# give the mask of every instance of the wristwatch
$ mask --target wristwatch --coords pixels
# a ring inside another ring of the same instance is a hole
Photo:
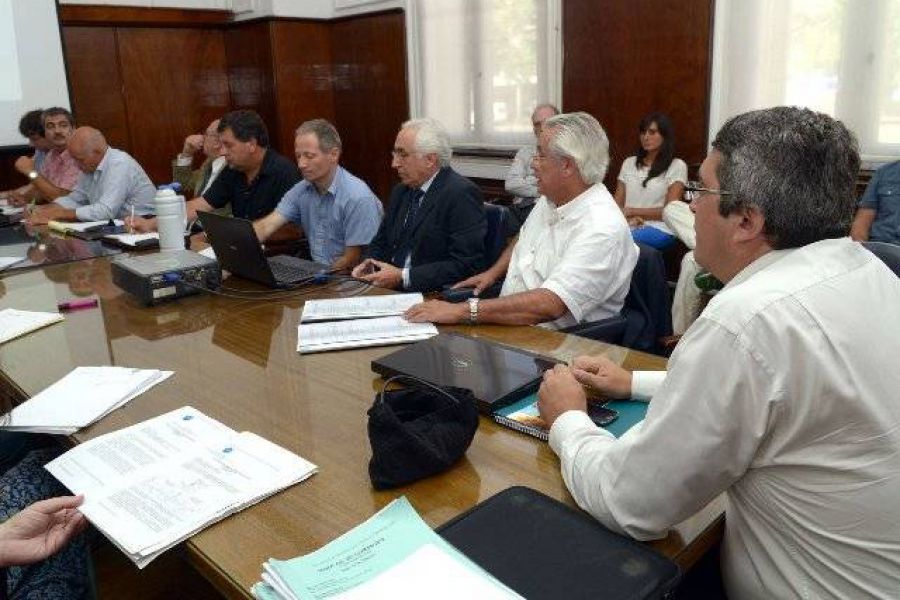
[[[35,180],[39,175],[37,171],[33,170],[29,172],[27,176],[28,176],[29,180]]]
[[[469,309],[469,325],[477,325],[478,321],[478,311],[479,297],[472,297],[468,299]]]

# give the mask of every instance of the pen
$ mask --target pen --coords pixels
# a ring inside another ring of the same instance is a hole
[[[58,303],[57,308],[60,310],[72,310],[95,307],[99,304],[97,298],[85,298],[83,299],[77,299]]]

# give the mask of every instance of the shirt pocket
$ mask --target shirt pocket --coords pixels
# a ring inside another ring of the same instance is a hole
[[[878,213],[880,218],[895,218],[900,210],[900,181],[895,182],[890,182],[882,183],[878,188]]]

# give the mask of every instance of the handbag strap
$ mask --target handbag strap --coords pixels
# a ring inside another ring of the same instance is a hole
[[[387,386],[391,383],[400,380],[412,381],[418,384],[429,388],[448,398],[458,405],[460,401],[446,390],[436,385],[417,377],[409,375],[399,374],[390,377],[385,381],[378,396],[378,401],[379,403],[383,402]]]

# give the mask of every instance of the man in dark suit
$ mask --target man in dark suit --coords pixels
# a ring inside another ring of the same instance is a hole
[[[486,220],[481,191],[470,181],[448,167],[452,153],[445,129],[435,119],[416,119],[404,123],[395,141],[392,163],[402,182],[393,189],[384,220],[366,252],[367,259],[354,269],[352,275],[380,287],[413,291],[430,291],[471,276],[484,268]]]

